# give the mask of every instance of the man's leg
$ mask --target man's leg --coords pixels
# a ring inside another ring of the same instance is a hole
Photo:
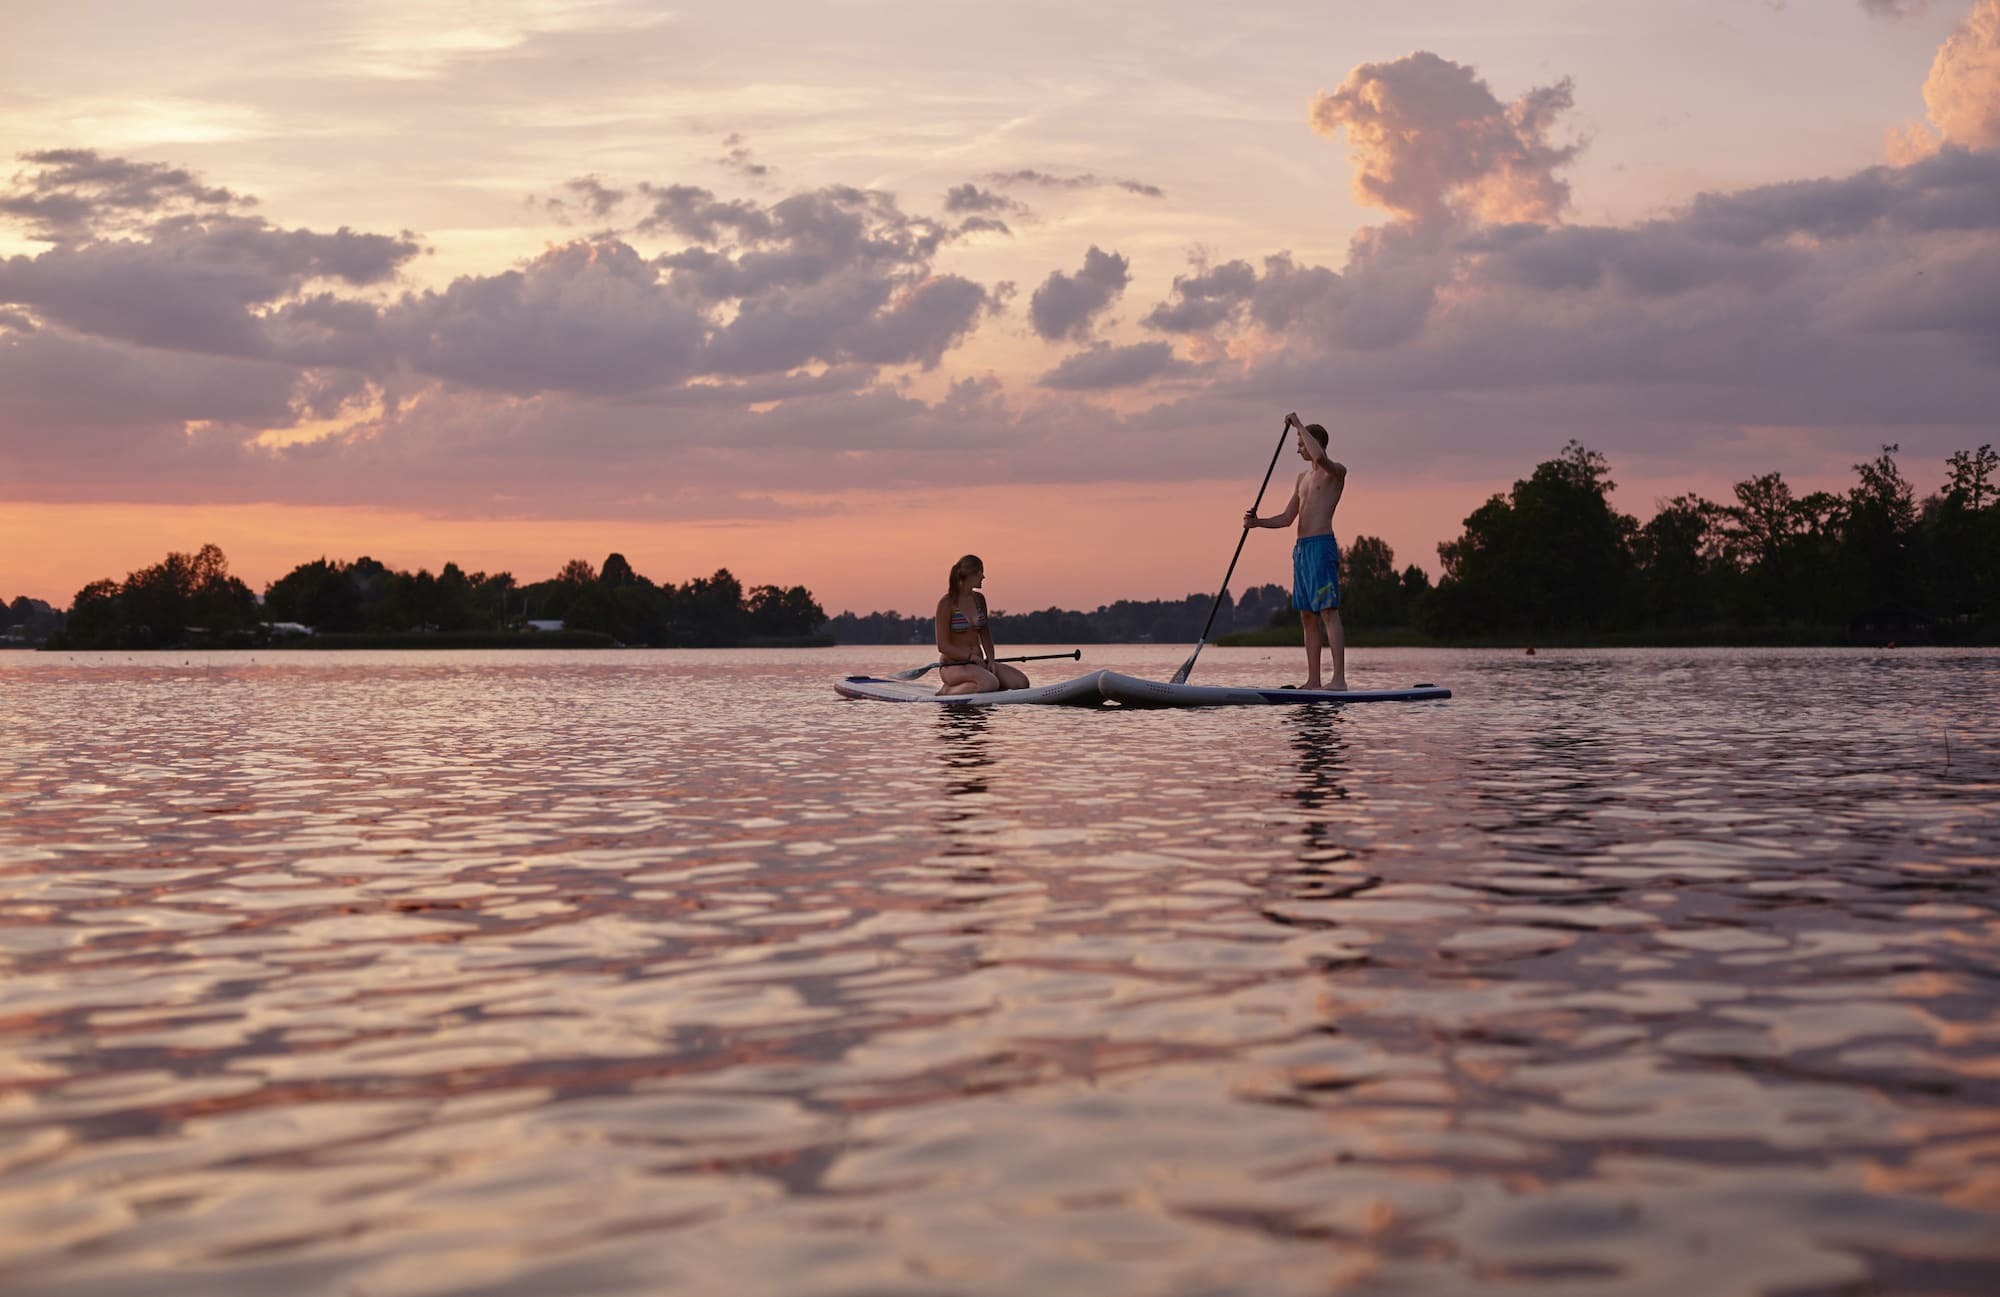
[[[1329,688],[1336,690],[1346,690],[1348,686],[1345,674],[1345,651],[1344,628],[1339,608],[1325,610],[1318,615],[1325,621],[1326,638],[1331,648],[1332,668],[1332,680]]]
[[[1308,663],[1307,679],[1303,687],[1307,689],[1318,689],[1322,687],[1320,681],[1320,658],[1323,641],[1321,614],[1310,610],[1301,612]]]

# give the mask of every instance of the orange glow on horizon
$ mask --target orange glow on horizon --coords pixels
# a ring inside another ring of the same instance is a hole
[[[989,566],[987,593],[996,609],[1026,611],[1054,607],[1087,611],[1119,599],[1157,599],[1212,592],[1223,575],[1255,482],[1234,480],[1152,484],[971,486],[922,492],[846,494],[829,498],[778,497],[801,512],[778,520],[672,521],[642,518],[548,519],[452,519],[357,506],[0,503],[0,601],[27,594],[64,609],[90,580],[113,578],[212,541],[225,551],[234,573],[257,591],[303,562],[371,556],[395,568],[437,570],[450,560],[466,571],[509,571],[523,584],[549,578],[571,557],[599,564],[615,550],[653,581],[680,583],[727,566],[745,585],[806,585],[828,612],[927,611],[953,559],[978,552]],[[1365,533],[1389,541],[1399,567],[1415,563],[1437,578],[1437,543],[1460,534],[1465,516],[1512,481],[1372,483],[1357,473],[1335,523],[1343,543]],[[1613,503],[1645,521],[1660,499],[1690,491],[1728,503],[1731,481],[1623,479]],[[1290,582],[1288,536],[1268,529],[1248,539],[1231,587]],[[1280,473],[1264,497],[1263,513],[1278,512],[1288,482]],[[1794,490],[1847,489],[1849,482],[1793,480]]]

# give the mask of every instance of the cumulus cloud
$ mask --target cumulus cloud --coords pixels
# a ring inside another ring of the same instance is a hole
[[[1029,316],[1034,331],[1047,341],[1087,336],[1094,321],[1121,295],[1130,281],[1130,262],[1122,255],[1104,252],[1093,244],[1087,251],[1083,265],[1074,275],[1055,270],[1031,296]]]
[[[1488,221],[1553,223],[1569,202],[1569,187],[1555,172],[1574,157],[1579,146],[1553,144],[1549,137],[1558,116],[1572,105],[1573,85],[1569,78],[1531,90],[1510,104],[1503,104],[1472,68],[1421,51],[1391,62],[1364,64],[1354,69],[1334,92],[1316,95],[1308,116],[1314,130],[1328,136],[1346,132],[1355,166],[1354,189],[1359,200],[1417,224],[1434,224],[1462,214]]]
[[[1905,163],[1928,155],[1942,146],[1955,145],[1970,149],[2000,148],[2000,0],[1980,0],[1939,49],[1923,88],[1927,117],[1926,122],[1911,122],[1889,134],[1888,152],[1892,162]]]
[[[2000,148],[2000,0],[1982,0],[1941,47],[1923,89],[1928,115],[1944,142],[1975,149]]]
[[[522,269],[485,277],[461,277],[444,290],[407,297],[387,314],[382,330],[396,342],[397,354],[417,371],[476,387],[517,392],[556,390],[620,394],[683,381],[691,374],[704,339],[704,324],[699,307],[662,290],[657,271],[626,244],[609,239],[574,243],[548,251]]]

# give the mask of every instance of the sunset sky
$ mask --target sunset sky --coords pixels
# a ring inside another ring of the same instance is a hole
[[[254,588],[318,556],[513,572],[525,582],[616,549],[653,579],[679,582],[726,565],[747,583],[807,584],[829,611],[926,610],[960,552],[983,554],[996,608],[1082,607],[1214,588],[1289,410],[1326,424],[1352,475],[1336,532],[1378,535],[1426,569],[1472,508],[1575,438],[1608,454],[1628,513],[1777,469],[1796,485],[1840,487],[1886,442],[1924,493],[1950,453],[2000,436],[2000,0],[1438,0],[1408,4],[821,0],[668,6],[619,0],[337,0],[302,8],[227,0],[145,3],[10,5],[0,48],[0,216],[0,600],[26,593],[66,607],[79,586],[215,540]],[[1234,584],[1290,580],[1286,539],[1260,532]],[[1264,507],[1274,512],[1299,463],[1287,457]]]

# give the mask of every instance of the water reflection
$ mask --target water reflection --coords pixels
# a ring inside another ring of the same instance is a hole
[[[1832,654],[1414,654],[1379,665],[1386,677],[1451,683],[1453,703],[1410,707],[1111,713],[837,704],[824,652],[357,658],[205,672],[67,661],[0,667],[0,879],[0,1268],[9,1291],[138,1296],[171,1271],[186,1292],[721,1292],[816,1297],[863,1292],[1583,1292],[1604,1295],[1987,1291],[2000,1287],[2000,978],[2000,834],[1991,717],[2000,711],[2000,655]],[[1105,650],[1106,666],[1164,678],[1179,650]],[[1271,671],[1254,653],[1211,649],[1217,680]]]

